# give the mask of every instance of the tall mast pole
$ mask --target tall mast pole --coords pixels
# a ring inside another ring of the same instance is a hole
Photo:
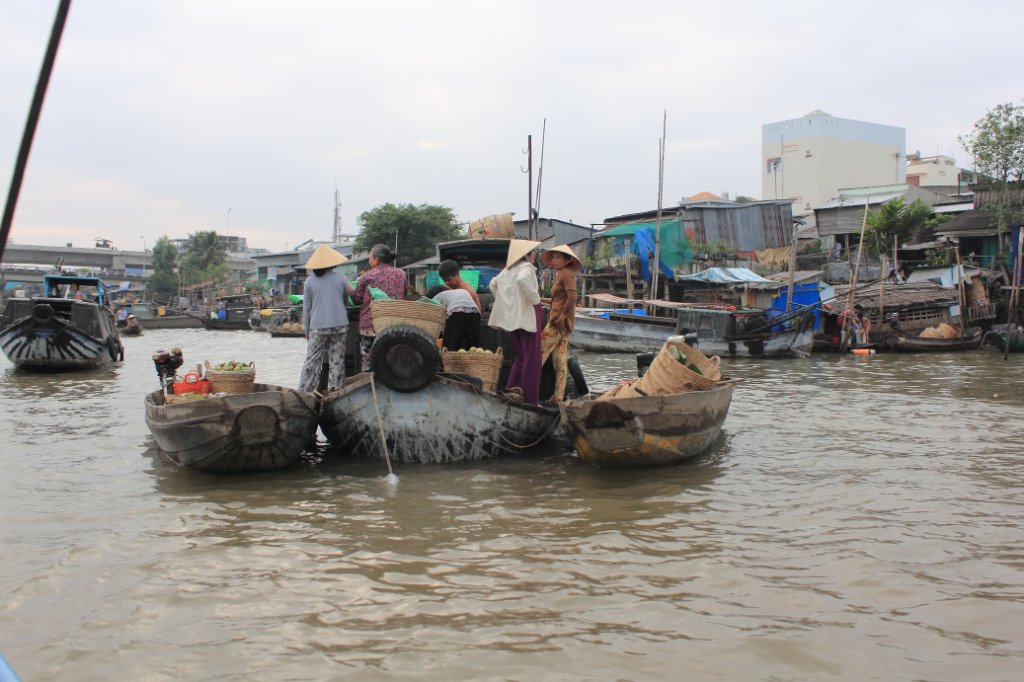
[[[649,293],[649,300],[653,300],[657,297],[660,269],[660,235],[662,215],[664,160],[665,144],[667,125],[667,110],[663,110],[663,133],[659,143],[659,167],[656,222],[655,239],[654,262],[652,266],[651,289]]]

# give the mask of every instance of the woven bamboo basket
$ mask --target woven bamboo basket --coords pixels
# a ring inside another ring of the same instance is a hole
[[[252,393],[255,381],[255,370],[254,363],[249,363],[251,370],[243,371],[221,371],[214,369],[207,360],[205,376],[211,383],[212,393],[243,394]]]
[[[693,389],[702,390],[713,388],[721,377],[719,366],[720,358],[716,356],[709,358],[696,349],[680,341],[667,341],[645,374],[636,384],[636,389],[643,394],[650,395],[680,392]],[[685,355],[687,363],[696,366],[700,372],[693,371],[678,360],[680,354]]]
[[[421,328],[434,338],[439,337],[445,322],[445,311],[443,306],[418,301],[388,300],[381,299],[371,301],[371,314],[373,321],[375,333],[379,334],[388,327],[399,324],[410,324]]]
[[[496,390],[503,359],[503,351],[500,347],[495,353],[468,352],[462,353],[442,350],[442,363],[445,371],[449,372],[467,374],[481,378],[483,389],[492,392]]]

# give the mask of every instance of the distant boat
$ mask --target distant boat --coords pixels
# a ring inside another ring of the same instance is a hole
[[[1007,350],[1012,353],[1017,353],[1024,352],[1024,330],[1014,327],[1007,329],[1007,325],[994,325],[986,334],[984,338],[984,343],[1001,351]],[[1009,343],[1007,346],[1007,335],[1009,335]]]
[[[217,299],[217,310],[211,314],[209,318],[205,320],[205,325],[208,330],[252,330],[251,318],[254,312],[258,315],[260,309],[253,304],[252,297],[247,294],[243,295],[236,295],[224,296]]]
[[[954,336],[943,338],[928,338],[916,336],[897,336],[889,341],[892,349],[899,352],[954,352],[978,349],[982,344],[984,333],[981,328],[974,327],[968,329],[964,336]]]
[[[109,307],[108,287],[98,278],[56,274],[44,276],[45,296],[26,299],[11,298],[7,301],[0,324],[0,348],[16,367],[39,371],[58,371],[88,368],[123,359],[124,348],[118,335],[113,314]],[[71,295],[72,287],[76,287],[80,293]]]

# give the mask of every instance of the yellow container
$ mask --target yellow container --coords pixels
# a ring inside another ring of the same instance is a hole
[[[157,316],[165,316],[166,314],[166,308],[162,306],[157,307]]]

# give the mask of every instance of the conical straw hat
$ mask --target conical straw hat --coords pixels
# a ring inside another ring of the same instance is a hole
[[[537,241],[517,239],[511,239],[509,242],[508,254],[506,264],[506,268],[514,264],[539,246],[541,242]]]
[[[581,262],[578,257],[568,245],[559,245],[543,252],[540,257],[543,264],[548,267],[551,267],[551,254],[556,253],[561,253],[567,255],[572,259],[565,267],[573,271],[578,270],[581,266]]]
[[[310,258],[309,258],[303,267],[308,270],[315,270],[335,267],[348,261],[348,258],[326,244],[322,244],[316,250]]]

